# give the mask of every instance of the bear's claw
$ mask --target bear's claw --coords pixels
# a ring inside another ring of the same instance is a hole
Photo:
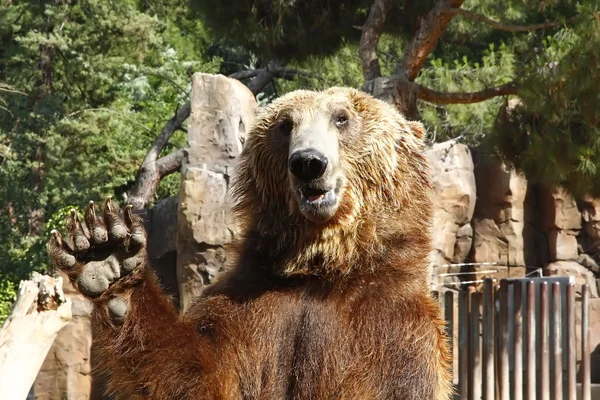
[[[131,206],[126,206],[121,214],[111,198],[106,197],[101,218],[96,215],[96,204],[91,200],[84,214],[83,224],[74,209],[70,210],[66,225],[67,232],[66,241],[57,230],[52,230],[47,248],[51,259],[58,268],[65,272],[83,294],[92,298],[102,295],[114,282],[127,275],[135,269],[144,265],[146,254],[146,234],[142,221],[137,217],[133,215]]]

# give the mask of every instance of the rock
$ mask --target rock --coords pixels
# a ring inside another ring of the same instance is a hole
[[[582,217],[575,200],[567,193],[563,189],[547,185],[540,185],[537,198],[540,211],[540,224],[546,233],[548,239],[549,261],[564,260],[576,260],[578,256],[578,246],[577,237],[582,225],[581,223]]]
[[[90,302],[81,295],[77,294],[65,275],[61,273],[63,277],[63,292],[72,300],[72,320],[59,332],[40,369],[33,386],[34,399],[42,400],[76,399],[86,400],[91,398],[92,379],[91,368],[91,353],[92,337],[90,315],[92,307]]]
[[[153,207],[144,211],[144,217],[148,232],[148,256],[150,264],[156,272],[160,281],[162,286],[169,295],[173,296],[176,305],[179,303],[179,289],[177,279],[177,254],[176,241],[178,225],[177,223],[178,203],[178,196],[174,196],[161,200]]]
[[[461,263],[466,259],[470,252],[472,244],[473,234],[473,229],[470,223],[468,223],[460,227],[459,227],[456,233],[456,241],[454,249],[454,253],[453,257],[451,261],[454,263]]]
[[[477,162],[475,169],[475,174],[477,185],[477,195],[478,199],[472,223],[474,232],[473,237],[472,261],[478,263],[495,262],[505,265],[522,267],[526,265],[524,246],[525,246],[524,230],[526,222],[526,199],[528,188],[528,184],[525,178],[513,170],[509,170],[498,161],[489,160],[484,162]]]
[[[577,262],[592,272],[597,276],[600,274],[600,267],[592,258],[592,257],[587,254],[580,254],[578,257]]]
[[[235,228],[232,224],[230,208],[231,204],[227,197],[230,179],[236,159],[240,154],[247,132],[253,124],[257,105],[253,95],[242,82],[219,75],[196,73],[192,80],[191,113],[189,122],[187,155],[182,164],[182,179],[178,202],[178,225],[176,238],[177,260],[177,277],[179,288],[181,309],[185,310],[196,296],[200,294],[204,285],[211,282],[214,278],[225,266],[226,258],[224,246],[232,240],[235,234]]]
[[[576,231],[581,229],[581,214],[578,209],[576,201],[566,192],[560,188],[548,185],[540,185],[538,193],[538,202],[543,211],[542,226],[548,230],[558,230],[565,231],[569,230]]]
[[[582,229],[580,233],[579,241],[582,248],[581,252],[590,254],[595,256],[600,253],[600,199],[596,199],[587,197],[578,202],[578,206],[582,217]],[[594,271],[597,275],[600,271],[595,270]]]
[[[581,295],[581,289],[582,285],[587,284],[590,286],[590,298],[598,298],[598,288],[594,274],[583,266],[573,261],[557,261],[548,265],[545,270],[547,271],[550,276],[575,276],[575,289],[577,294]]]
[[[470,223],[474,211],[476,198],[475,179],[473,171],[474,168],[470,150],[466,145],[459,144],[454,141],[435,144],[425,153],[432,167],[432,178],[436,193],[433,227],[434,231],[435,265],[439,268],[448,262],[459,263],[465,260],[471,247],[472,231]]]
[[[547,232],[549,247],[549,254],[550,260],[577,260],[578,256],[578,246],[577,239],[573,231],[552,230]]]
[[[168,198],[160,200],[155,206],[145,211],[145,217],[148,234],[148,255],[150,259],[159,259],[163,257],[168,253],[176,251],[177,216],[178,204],[178,199],[176,195]]]

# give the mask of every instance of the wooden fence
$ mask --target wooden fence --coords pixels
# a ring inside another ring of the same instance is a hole
[[[458,394],[460,399],[507,400],[551,400],[575,400],[577,395],[576,334],[576,313],[575,286],[573,277],[550,277],[542,278],[504,279],[497,281],[490,278],[484,280],[482,293],[471,287],[456,296],[454,291],[446,291],[442,297],[449,338],[454,341],[455,328],[458,330],[458,352],[452,356],[458,358]],[[590,372],[589,301],[589,285],[583,285],[581,296],[581,363],[580,367],[581,399],[591,400]],[[458,316],[454,315],[456,301],[458,301]]]

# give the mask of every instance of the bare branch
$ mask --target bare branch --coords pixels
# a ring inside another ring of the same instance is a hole
[[[180,170],[183,160],[185,156],[185,149],[180,149],[156,161],[156,165],[158,172],[159,177],[162,178]]]
[[[27,96],[27,93],[22,92],[15,89],[11,86],[7,84],[3,83],[0,82],[0,91],[11,93],[20,94],[26,96]]]
[[[391,0],[375,0],[371,8],[368,16],[362,28],[359,51],[361,60],[364,79],[369,80],[381,77],[381,72],[377,54],[377,48],[381,32],[385,21],[386,15],[390,8],[391,4]]]
[[[246,85],[249,89],[255,96],[261,92],[271,81],[274,77],[274,73],[266,69],[261,69],[259,74],[251,81]]]
[[[456,15],[460,15],[475,20],[485,23],[496,29],[514,32],[528,32],[537,30],[557,27],[562,25],[564,22],[557,21],[528,25],[511,25],[496,21],[471,11],[460,8],[450,8],[446,12]]]
[[[302,75],[320,78],[320,76],[304,71],[284,67],[281,61],[276,61],[268,64],[266,68],[254,70],[259,72],[247,85],[251,91],[255,96],[259,93],[271,82],[273,78],[281,78],[290,80],[295,78],[298,75]]]
[[[177,167],[177,159],[180,167],[183,155],[179,156],[179,151],[163,158],[157,161],[158,156],[170,139],[174,132],[180,128],[183,123],[189,116],[191,111],[191,107],[189,101],[177,111],[175,116],[170,119],[163,128],[160,133],[151,146],[137,174],[134,185],[128,194],[128,203],[132,205],[135,210],[142,209],[147,205],[154,194],[161,177],[171,174]]]
[[[427,57],[435,47],[440,37],[453,17],[454,13],[449,13],[447,9],[454,8],[459,8],[462,4],[464,0],[440,0],[437,5],[433,8],[423,20],[419,28],[411,41],[405,50],[399,65],[397,73],[404,73],[409,81],[414,81],[419,71],[425,62]]]
[[[422,86],[418,85],[417,95],[418,99],[439,105],[452,104],[468,104],[480,102],[494,97],[508,95],[516,95],[518,92],[518,88],[513,81],[496,87],[488,88],[475,92],[460,92],[450,93],[438,92]]]
[[[173,134],[183,123],[189,116],[191,111],[191,107],[190,102],[186,102],[176,113],[176,115],[169,120],[163,128],[158,136],[153,143],[144,160],[143,164],[152,163],[157,160],[158,156]]]
[[[262,69],[257,69],[247,70],[236,72],[228,76],[229,78],[236,79],[240,80],[254,77],[260,74],[260,73],[265,70],[261,68]]]
[[[289,80],[293,80],[297,75],[300,75],[322,79],[321,75],[300,70],[283,67],[276,67],[272,69],[268,69],[277,77]]]
[[[274,78],[280,78],[290,80],[294,79],[298,75],[302,75],[321,79],[320,75],[300,70],[288,68],[281,66],[269,66],[266,68],[262,68],[251,70],[240,71],[227,76],[230,78],[241,80],[249,78],[256,78],[247,85],[254,95],[255,95],[264,89],[270,82]]]

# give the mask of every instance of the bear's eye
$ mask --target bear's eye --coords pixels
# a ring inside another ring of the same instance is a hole
[[[279,121],[276,126],[276,131],[281,134],[286,136],[290,135],[293,129],[293,123],[290,119],[286,118]]]
[[[348,117],[344,115],[340,115],[335,118],[335,124],[338,128],[339,127],[346,125],[348,121]]]

